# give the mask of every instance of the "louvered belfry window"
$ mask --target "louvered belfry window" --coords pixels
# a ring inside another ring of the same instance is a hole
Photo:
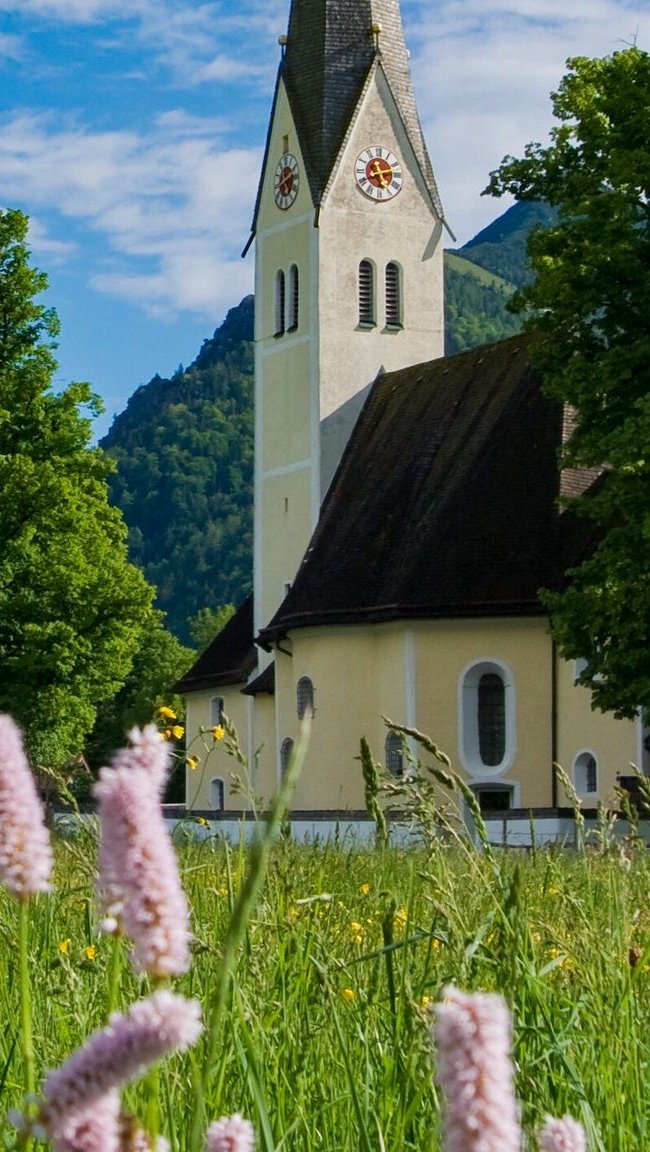
[[[478,684],[478,734],[480,758],[485,767],[494,767],[502,763],[506,748],[506,714],[504,681],[498,673],[486,672],[480,678]]]
[[[402,323],[401,290],[401,279],[399,266],[393,262],[389,262],[385,270],[385,297],[386,327],[400,327]]]
[[[295,264],[290,266],[289,275],[289,316],[288,331],[294,331],[298,328],[299,318],[299,272],[298,268]]]
[[[375,301],[374,268],[371,262],[367,260],[362,260],[359,266],[359,325],[375,325]]]
[[[275,336],[283,335],[285,331],[285,308],[286,294],[285,273],[281,270],[276,271],[275,286]]]

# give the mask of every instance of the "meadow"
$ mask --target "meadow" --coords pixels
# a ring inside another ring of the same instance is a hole
[[[536,1129],[545,1114],[575,1116],[585,1126],[590,1152],[644,1152],[650,1145],[650,995],[650,871],[646,852],[631,842],[578,854],[557,849],[485,853],[466,845],[431,841],[426,849],[359,849],[352,844],[298,845],[282,838],[271,849],[264,883],[239,940],[230,985],[223,985],[223,948],[248,868],[248,849],[212,839],[184,844],[177,845],[182,881],[190,903],[193,938],[191,969],[173,981],[174,990],[200,1001],[207,1016],[222,993],[225,998],[202,1086],[208,1119],[238,1112],[252,1120],[259,1150],[287,1148],[295,1152],[430,1152],[440,1148],[440,1112],[430,1034],[430,1007],[446,985],[503,992],[513,1012],[516,1083],[527,1134]],[[100,914],[93,885],[97,868],[97,831],[91,828],[72,838],[55,842],[55,885],[52,893],[32,900],[29,954],[37,1082],[106,1020],[110,987],[124,1009],[150,987],[124,960],[116,976],[115,941],[99,932]],[[0,1080],[2,1115],[22,1105],[23,1073],[19,1036],[17,902],[3,889],[0,895],[1,962],[0,967]],[[187,1053],[167,1059],[157,1076],[161,1128],[174,1152],[190,1148],[197,1087],[210,1039],[205,1037]],[[152,1081],[126,1089],[127,1106],[141,1115]],[[11,1125],[5,1125],[4,1144],[13,1144]]]

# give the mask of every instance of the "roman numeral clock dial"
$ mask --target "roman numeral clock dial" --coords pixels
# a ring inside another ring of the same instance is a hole
[[[280,159],[276,168],[274,184],[274,196],[277,207],[286,211],[294,202],[298,193],[299,185],[299,167],[296,159],[291,153],[285,153]]]
[[[401,163],[396,155],[390,150],[382,146],[372,146],[360,153],[355,163],[355,179],[360,190],[367,196],[378,203],[389,200],[396,196],[402,188],[403,176]]]

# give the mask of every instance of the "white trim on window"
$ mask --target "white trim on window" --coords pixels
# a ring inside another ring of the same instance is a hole
[[[470,663],[461,673],[458,684],[458,721],[459,755],[462,766],[470,776],[485,778],[501,776],[513,766],[516,753],[516,702],[513,676],[507,665],[498,659],[486,658]],[[498,689],[497,676],[502,686],[502,695],[492,693],[492,701],[488,695],[492,689]],[[485,763],[497,754],[497,748],[502,753],[498,763]],[[496,723],[497,731],[489,732]],[[489,743],[489,754],[485,749]]]
[[[209,806],[212,811],[223,811],[225,807],[225,783],[223,778],[215,777],[210,780],[209,789]]]
[[[575,789],[579,796],[588,796],[592,797],[598,794],[599,786],[599,769],[598,758],[591,748],[583,748],[574,757],[572,774]]]

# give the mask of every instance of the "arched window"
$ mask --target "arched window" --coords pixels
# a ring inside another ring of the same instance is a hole
[[[275,335],[279,336],[285,333],[285,313],[286,293],[285,274],[283,270],[276,271],[275,286]]]
[[[496,672],[485,672],[479,677],[477,699],[477,716],[479,752],[482,763],[489,768],[500,765],[504,759],[506,738],[505,727],[506,716],[505,699],[505,685],[502,676]]]
[[[576,791],[579,795],[595,794],[598,790],[598,767],[596,758],[590,750],[584,750],[577,755],[574,762],[574,769],[573,774]]]
[[[296,692],[297,694],[297,715],[301,721],[305,716],[310,718],[314,716],[314,690],[312,681],[309,677],[303,676],[298,680]]]
[[[210,703],[210,727],[214,727],[222,724],[224,715],[224,699],[219,696],[211,698]]]
[[[213,778],[210,782],[209,792],[210,798],[210,808],[214,811],[222,811],[224,808],[224,781],[220,778]]]
[[[516,740],[514,687],[512,677],[506,666],[496,661],[480,661],[472,665],[462,673],[459,689],[460,714],[459,719],[460,751],[462,764],[470,774],[483,776],[503,773],[511,767],[514,761]]]
[[[294,747],[294,741],[289,736],[283,740],[280,750],[280,765],[281,773],[284,775],[288,769]]]
[[[394,328],[402,328],[402,302],[401,279],[401,269],[395,262],[391,262],[386,265],[385,274],[385,322],[387,327]]]
[[[385,746],[385,757],[386,767],[389,773],[396,777],[402,777],[404,769],[403,740],[398,732],[390,731],[386,737]]]
[[[373,264],[367,260],[362,260],[359,266],[358,295],[359,317],[359,325],[374,326],[376,322],[375,297],[375,272]]]
[[[290,268],[289,273],[289,294],[288,303],[289,307],[288,326],[288,331],[294,331],[298,328],[299,318],[299,269],[294,263]]]

